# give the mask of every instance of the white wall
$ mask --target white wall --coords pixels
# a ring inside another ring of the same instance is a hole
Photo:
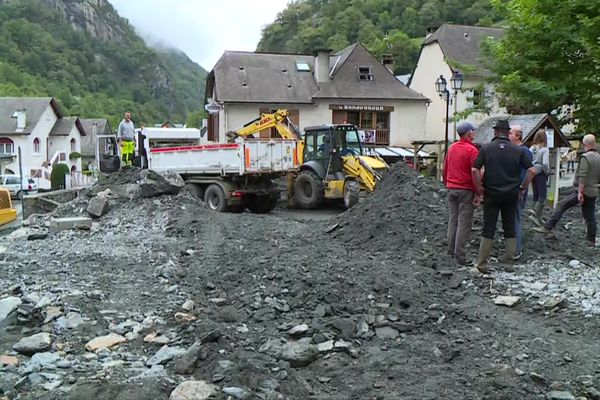
[[[447,82],[447,88],[451,91],[450,79],[452,75],[452,70],[446,62],[444,55],[438,43],[433,43],[423,47],[420,57],[411,82],[410,88],[424,95],[432,100],[427,113],[426,136],[428,140],[444,140],[445,134],[445,122],[446,104],[436,92],[435,83],[439,76],[443,75]],[[462,112],[471,106],[472,89],[483,84],[491,96],[489,104],[490,108],[489,114],[478,112],[472,113],[464,119],[477,125],[490,116],[506,114],[506,110],[499,107],[495,93],[494,86],[485,82],[483,78],[466,76],[464,80],[462,90],[458,92],[450,105],[448,130],[450,140],[456,139],[456,123],[452,121],[455,112]]]
[[[8,136],[14,143],[15,154],[18,154],[18,147],[21,146],[23,175],[29,177],[31,169],[41,169],[43,161],[46,161],[47,149],[47,138],[52,128],[57,121],[57,117],[49,103],[46,109],[38,122],[34,127],[32,132],[28,135],[20,135]],[[6,165],[4,169],[10,169],[17,174],[19,173],[19,162],[17,157],[14,162]],[[35,155],[33,142],[36,137],[40,140],[40,152]]]
[[[436,91],[435,82],[440,75],[444,76],[450,86],[450,78],[452,71],[445,61],[443,52],[437,43],[433,43],[422,48],[421,54],[411,80],[410,88],[420,93],[431,100],[430,104],[427,111],[425,134],[424,140],[444,140],[445,132],[445,125],[446,103],[441,99]],[[453,127],[449,125],[449,131]],[[452,108],[449,113],[452,115]]]
[[[274,104],[270,105],[258,104],[227,104],[220,113],[220,141],[225,142],[225,132],[237,129],[259,116],[259,112],[261,108],[275,109],[280,108],[299,109],[299,127],[301,131],[308,126],[332,123],[333,112],[329,108],[329,104],[340,104],[341,100],[332,100],[330,101],[322,101],[313,105],[296,105]],[[370,105],[393,106],[395,110],[390,113],[390,146],[410,146],[411,140],[424,140],[427,109],[424,101],[414,101],[410,100],[398,101],[351,100],[342,102],[360,105]]]

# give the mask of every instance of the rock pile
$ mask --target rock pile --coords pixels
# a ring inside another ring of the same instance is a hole
[[[188,192],[149,198],[127,196],[141,192],[139,171],[131,170],[116,174],[90,192],[92,196],[106,195],[108,210],[92,220],[89,229],[58,230],[32,241],[26,233],[3,238],[0,264],[0,398],[57,400],[96,399],[306,399],[490,398],[558,398],[575,394],[591,397],[598,392],[596,322],[573,311],[574,296],[548,303],[535,313],[534,304],[542,300],[516,290],[516,284],[530,290],[547,290],[536,283],[535,266],[528,267],[532,275],[513,282],[501,272],[485,279],[449,264],[444,251],[446,212],[444,188],[397,165],[373,196],[331,221],[296,220],[283,210],[268,215],[212,213]],[[88,218],[89,197],[83,197],[57,209],[54,215],[32,217],[24,229],[44,233],[53,218]],[[514,294],[520,298],[511,308],[494,305],[495,297]],[[138,185],[120,198],[115,185]]]

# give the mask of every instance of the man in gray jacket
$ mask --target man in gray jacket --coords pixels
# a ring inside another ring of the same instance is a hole
[[[554,236],[552,231],[561,218],[565,211],[579,204],[586,224],[587,230],[586,238],[590,247],[595,247],[597,228],[595,216],[595,204],[599,191],[598,186],[600,182],[600,155],[597,151],[597,145],[596,138],[593,134],[584,135],[583,142],[584,152],[581,156],[574,178],[574,185],[576,190],[560,202],[558,208],[543,227],[533,228],[539,232],[544,233],[549,236]]]
[[[133,158],[135,150],[135,127],[133,122],[131,119],[131,111],[124,112],[124,118],[119,124],[117,131],[117,138],[120,148],[122,161],[124,165],[128,166],[132,165]]]

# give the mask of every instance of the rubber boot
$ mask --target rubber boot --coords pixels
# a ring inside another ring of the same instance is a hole
[[[542,214],[544,209],[544,202],[538,202],[537,204],[536,202],[535,214],[536,218],[538,218],[541,222],[542,218]]]
[[[506,272],[515,272],[514,263],[514,257],[516,249],[516,238],[505,238],[505,253],[502,261],[504,262]]]
[[[487,261],[491,253],[493,245],[493,240],[481,237],[480,243],[478,261],[476,268],[482,273],[486,274],[489,270],[487,265]],[[514,254],[514,247],[513,252]]]

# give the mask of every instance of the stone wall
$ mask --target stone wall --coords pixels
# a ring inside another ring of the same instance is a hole
[[[31,214],[43,214],[51,212],[61,204],[69,202],[78,197],[82,188],[76,188],[70,189],[40,193],[33,195],[24,196],[22,203],[23,211],[23,219],[27,219]]]

